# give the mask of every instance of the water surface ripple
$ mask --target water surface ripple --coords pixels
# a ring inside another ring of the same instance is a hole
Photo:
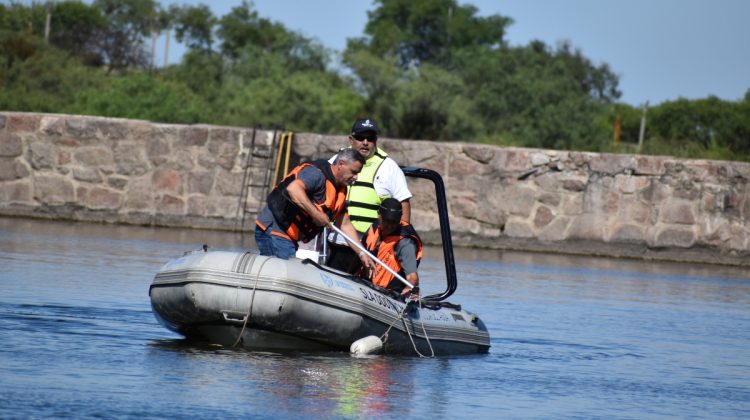
[[[457,250],[458,290],[449,300],[480,316],[490,330],[492,347],[487,355],[436,358],[384,357],[354,358],[345,353],[284,354],[256,352],[189,342],[159,326],[151,312],[147,291],[154,274],[164,262],[207,243],[215,248],[240,249],[240,237],[228,233],[107,226],[0,218],[0,418],[171,418],[182,417],[213,418],[356,418],[363,417],[396,418],[578,418],[652,418],[657,417],[750,418],[750,273],[738,268],[488,251]],[[421,267],[424,293],[442,292],[444,277],[440,250],[430,249]]]

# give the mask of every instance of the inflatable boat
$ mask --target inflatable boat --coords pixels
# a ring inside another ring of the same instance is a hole
[[[313,258],[283,260],[278,258],[262,256],[255,252],[215,251],[196,251],[168,262],[157,272],[149,291],[152,308],[157,320],[167,328],[184,336],[227,346],[241,346],[246,348],[287,351],[348,350],[359,340],[374,336],[380,339],[383,353],[426,356],[487,353],[491,344],[487,328],[479,317],[446,300],[455,290],[457,285],[442,178],[434,171],[403,166],[405,175],[433,180],[436,187],[447,278],[447,289],[442,293],[408,301],[390,291],[375,286],[370,282],[324,266]],[[421,284],[429,284],[429,278],[423,278]]]

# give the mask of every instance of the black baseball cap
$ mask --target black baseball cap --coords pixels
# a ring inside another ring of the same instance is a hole
[[[402,204],[397,199],[393,198],[387,198],[379,205],[378,211],[382,218],[387,221],[400,221],[402,214]]]
[[[357,119],[354,123],[352,127],[352,135],[357,135],[365,133],[371,133],[378,134],[378,128],[376,122],[372,119]]]

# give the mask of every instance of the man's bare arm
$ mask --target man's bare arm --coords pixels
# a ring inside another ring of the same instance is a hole
[[[329,221],[327,216],[315,206],[307,195],[304,185],[300,180],[295,180],[286,188],[292,201],[306,213],[310,216],[314,223],[318,226],[325,226]]]

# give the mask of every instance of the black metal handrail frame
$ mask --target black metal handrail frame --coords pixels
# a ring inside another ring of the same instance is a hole
[[[406,176],[416,178],[427,179],[433,182],[435,188],[440,226],[447,282],[447,287],[445,291],[439,294],[431,295],[424,297],[425,300],[442,301],[446,299],[454,293],[457,287],[457,278],[450,226],[445,188],[442,177],[435,171],[428,169],[409,166],[400,166]]]

